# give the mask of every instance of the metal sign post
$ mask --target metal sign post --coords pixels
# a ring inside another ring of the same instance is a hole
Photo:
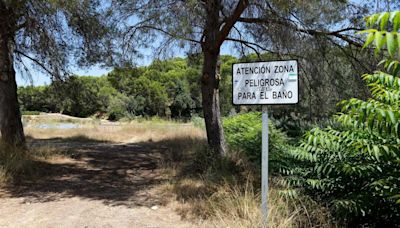
[[[297,104],[299,100],[298,65],[296,60],[285,60],[281,61],[258,62],[242,63],[233,64],[232,71],[233,81],[232,79],[233,92],[232,101],[234,105],[262,105],[262,165],[261,169],[262,173],[262,197],[261,207],[263,215],[263,224],[267,225],[268,211],[267,201],[268,197],[268,120],[267,105],[278,105]]]
[[[268,145],[269,147],[268,128],[268,112],[267,107],[266,105],[262,105],[262,184],[262,210],[264,222],[264,224],[267,224],[268,214],[268,206],[267,202],[268,196],[268,154],[269,150]]]

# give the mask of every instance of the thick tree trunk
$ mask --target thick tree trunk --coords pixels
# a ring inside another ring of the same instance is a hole
[[[0,13],[2,14],[0,17],[0,129],[2,141],[15,146],[21,147],[25,147],[25,138],[23,130],[23,126],[21,120],[21,114],[19,109],[19,105],[17,97],[17,89],[14,66],[13,57],[14,48],[13,35],[11,23],[9,23],[9,18],[5,15],[6,9],[0,7]]]
[[[206,127],[208,143],[211,149],[217,154],[221,156],[226,156],[226,146],[223,128],[222,124],[220,111],[219,90],[219,68],[218,64],[219,58],[219,53],[204,52],[204,63],[203,67],[202,88],[202,104]]]
[[[226,154],[226,146],[220,111],[219,90],[219,83],[220,79],[219,64],[220,43],[219,42],[220,16],[221,0],[213,0],[211,1],[207,1],[206,8],[207,15],[205,31],[204,33],[205,37],[202,47],[203,55],[204,59],[202,77],[202,104],[206,127],[208,143],[210,147],[216,155],[225,156]]]

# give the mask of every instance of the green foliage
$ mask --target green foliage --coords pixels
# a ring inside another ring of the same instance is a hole
[[[40,112],[38,111],[24,111],[23,110],[22,115],[40,115]]]
[[[119,95],[114,97],[110,99],[110,104],[108,107],[108,119],[113,121],[121,119],[129,114],[128,108],[127,105],[129,102],[129,97],[126,96],[121,94],[117,94]]]
[[[284,116],[278,119],[274,119],[275,126],[286,133],[288,136],[295,139],[301,137],[308,131],[317,125],[316,124],[316,123],[299,118],[295,118],[290,116]],[[322,120],[318,123],[319,125],[324,124]]]
[[[38,86],[36,87],[32,86],[28,86],[26,87],[22,87],[18,88],[18,96],[19,102],[21,105],[21,109],[25,111],[33,111],[46,112],[50,112],[56,109],[55,104],[56,103],[52,103],[52,96],[49,96],[50,91],[49,87],[43,86]]]
[[[88,76],[82,77],[73,76],[62,82],[60,81],[55,81],[49,86],[40,86],[36,87],[30,86],[18,88],[18,96],[23,112],[29,111],[52,112],[59,112],[70,115],[81,117],[86,117],[99,112],[105,112],[109,104],[110,98],[116,95],[117,91],[113,88],[105,78],[87,77]]]
[[[19,96],[23,111],[59,112],[80,117],[85,117],[97,114],[101,115],[107,113],[110,120],[117,120],[125,117],[130,118],[137,116],[154,116],[190,119],[193,115],[202,116],[201,92],[199,79],[201,74],[201,59],[197,57],[194,59],[177,58],[166,60],[155,60],[150,66],[133,68],[117,68],[105,76],[99,77],[81,77],[73,76],[63,81],[55,81],[49,86],[32,87],[19,87]],[[221,90],[222,112],[227,115],[233,107],[231,103],[231,64],[238,60],[233,56],[222,56],[223,63],[221,68],[222,82]]]
[[[191,119],[192,124],[196,127],[203,129],[205,129],[205,123],[204,118],[202,118],[198,116],[193,116]]]
[[[287,180],[292,187],[303,187],[310,193],[318,196],[325,201],[343,218],[371,223],[387,221],[400,223],[399,211],[400,207],[396,202],[400,193],[399,188],[400,181],[399,177],[400,171],[400,148],[399,131],[400,121],[399,96],[400,92],[398,79],[382,72],[362,76],[370,87],[373,98],[366,101],[355,99],[346,100],[340,103],[343,111],[334,118],[340,125],[336,127],[332,126],[323,129],[315,128],[307,133],[300,146],[292,155],[298,161],[291,170],[291,176]]]
[[[390,227],[400,223],[400,136],[400,82],[398,77],[394,74],[376,71],[371,74],[366,74],[362,77],[369,87],[372,97],[366,101],[354,98],[340,102],[341,111],[333,118],[338,124],[323,128],[315,128],[308,132],[297,149],[290,152],[288,159],[294,159],[294,164],[282,173],[288,176],[282,184],[289,186],[294,191],[303,189],[308,193],[326,202],[339,218],[344,220],[351,224],[374,226],[385,226]],[[379,24],[381,31],[385,28],[388,22],[394,22],[393,29],[398,29],[400,13],[391,13],[375,14],[367,19],[368,26]],[[375,33],[375,43],[378,50],[382,48],[382,43],[389,43],[388,49],[389,55],[393,57],[390,50],[392,37],[385,41],[380,41],[387,32]],[[369,34],[365,44],[367,45],[372,42]],[[395,43],[395,49],[398,49],[399,43]],[[390,71],[390,63],[385,67]]]
[[[388,53],[391,57],[395,56],[399,46],[400,37],[398,32],[397,32],[400,26],[400,11],[396,11],[392,12],[386,12],[374,14],[366,18],[366,24],[369,29],[359,32],[368,34],[365,42],[364,47],[365,48],[373,44],[374,44],[376,52],[378,52],[386,45]]]
[[[262,120],[261,113],[257,112],[249,112],[251,113],[242,114],[231,117],[225,119],[223,124],[227,142],[231,150],[243,152],[248,160],[258,165],[261,165],[261,146]],[[273,170],[276,171],[285,162],[281,158],[287,148],[288,139],[286,135],[275,127],[273,122],[269,120],[269,141],[270,163]]]
[[[59,101],[58,106],[61,111],[66,114],[74,116],[83,117],[93,115],[96,111],[101,110],[101,104],[98,97],[99,91],[100,89],[94,78],[90,77],[80,77],[72,76],[68,80],[61,84],[54,84],[54,89],[59,90],[56,94],[57,100]]]
[[[116,61],[118,57],[114,55],[113,44],[117,30],[115,27],[115,14],[110,5],[98,0],[86,1],[71,0],[67,1],[54,0],[48,1],[35,2],[24,0],[6,0],[1,2],[1,20],[4,25],[2,31],[9,31],[7,39],[13,40],[13,47],[8,47],[8,52],[13,53],[14,61],[17,68],[23,72],[28,72],[29,64],[40,68],[44,72],[53,78],[62,79],[68,70],[71,65],[84,66],[106,62],[110,63]],[[10,61],[11,66],[6,66],[11,69],[13,67]]]

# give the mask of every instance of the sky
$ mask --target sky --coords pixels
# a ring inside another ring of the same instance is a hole
[[[33,84],[31,84],[31,80],[29,78],[23,77],[20,72],[17,71],[16,76],[17,85],[20,86],[25,86],[32,85],[36,86],[43,85],[48,85],[52,82],[51,81],[49,76],[37,70],[31,68],[30,71],[31,77],[32,75],[32,80]],[[72,70],[72,74],[80,75],[101,76],[106,74],[112,70],[110,69],[103,68],[96,66],[93,67],[89,69],[85,69],[73,68]]]

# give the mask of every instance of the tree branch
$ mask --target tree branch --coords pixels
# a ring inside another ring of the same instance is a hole
[[[232,15],[227,18],[225,23],[221,29],[218,35],[217,43],[218,47],[220,47],[229,34],[232,28],[237,21],[240,17],[243,12],[247,7],[249,5],[249,1],[247,0],[240,0],[237,5]]]
[[[297,55],[288,53],[289,54],[281,54],[283,53],[273,51],[263,47],[256,43],[247,41],[245,40],[237,39],[229,37],[224,40],[234,42],[240,43],[250,48],[254,51],[256,51],[254,47],[261,49],[263,51],[268,52],[274,54],[280,55],[291,56],[301,59],[305,59],[303,58],[305,57]],[[251,46],[253,47],[250,47]]]
[[[292,23],[286,21],[269,18],[242,18],[242,17],[238,19],[238,21],[244,23],[253,23],[264,24],[269,23],[278,24],[286,26],[295,31],[296,31],[314,36],[333,36],[345,41],[348,43],[357,47],[362,47],[362,44],[357,42],[357,41],[351,39],[347,36],[343,34],[342,33],[342,32],[351,31],[359,31],[362,29],[350,27],[334,31],[324,31],[313,29],[311,29],[301,28]]]
[[[140,28],[146,29],[144,28],[151,29],[157,31],[158,31],[167,35],[174,38],[184,40],[195,43],[200,44],[201,44],[201,41],[196,40],[186,37],[171,33],[160,28],[154,26],[148,25],[141,25],[143,26],[135,27],[135,31],[137,29],[142,29]]]
[[[252,46],[247,42],[243,42],[242,44],[241,40],[242,42],[242,37],[243,37],[239,29],[238,29],[234,26],[233,25],[233,30],[234,28],[239,35],[240,42],[239,40],[235,42],[239,42],[241,45],[243,55],[245,54],[244,52],[243,45],[251,49],[256,53],[259,60],[262,61],[261,55],[260,54],[258,50]]]
[[[50,75],[53,76],[53,72],[48,69],[45,65],[38,60],[20,51],[16,50],[15,51],[16,54],[24,56],[26,58],[27,58],[39,66],[44,70]]]

